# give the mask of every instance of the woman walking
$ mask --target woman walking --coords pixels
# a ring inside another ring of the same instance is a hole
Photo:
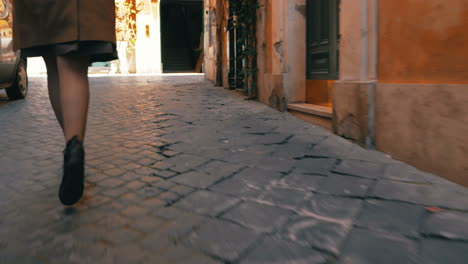
[[[115,9],[114,0],[13,0],[14,47],[21,50],[22,57],[42,56],[47,67],[48,89],[50,101],[56,117],[64,135],[66,146],[64,150],[63,176],[59,191],[59,199],[65,205],[72,205],[79,201],[84,191],[84,166],[85,154],[83,145],[85,136],[89,99],[88,67],[90,63],[98,61],[108,61],[117,59],[115,31]]]

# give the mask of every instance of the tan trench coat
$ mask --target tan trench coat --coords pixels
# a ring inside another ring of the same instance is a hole
[[[75,41],[101,41],[116,42],[115,29],[115,7],[114,0],[13,0],[13,21],[14,47],[17,49]]]

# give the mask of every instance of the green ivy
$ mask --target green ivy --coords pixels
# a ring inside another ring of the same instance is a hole
[[[243,79],[244,87],[244,92],[248,95],[250,99],[255,99],[257,96],[257,50],[256,27],[256,18],[257,10],[259,7],[258,0],[230,0],[229,4],[230,6],[229,30],[236,29],[236,44],[240,47],[240,53],[237,54],[238,58],[243,61],[243,69],[241,74]]]

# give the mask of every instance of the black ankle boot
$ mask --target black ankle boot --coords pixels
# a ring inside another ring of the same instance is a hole
[[[75,135],[73,138],[68,141],[66,147],[64,151],[64,155],[63,176],[59,191],[59,198],[62,203],[67,206],[72,205],[79,201],[83,193],[84,187],[84,161],[85,157],[84,148],[81,142],[80,142]]]

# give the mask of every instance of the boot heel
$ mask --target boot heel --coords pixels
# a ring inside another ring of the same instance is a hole
[[[59,191],[59,198],[62,203],[67,206],[73,205],[81,199],[84,189],[84,161],[85,157],[84,148],[82,144],[75,135],[74,137],[67,142],[67,145],[64,151],[64,155],[63,176]]]

